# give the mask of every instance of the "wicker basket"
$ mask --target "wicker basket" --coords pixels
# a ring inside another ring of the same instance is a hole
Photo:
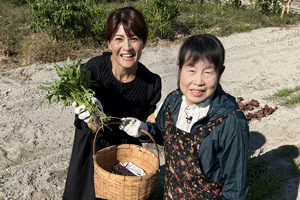
[[[157,155],[148,149],[144,147],[132,144],[128,144],[114,145],[103,149],[95,153],[95,143],[97,135],[102,126],[96,133],[93,146],[94,175],[95,195],[98,198],[113,200],[139,200],[148,199],[156,187],[159,171],[159,153],[157,145],[153,137],[145,130],[140,130],[147,134],[152,140],[156,147]],[[147,175],[141,176],[130,176],[118,175],[111,173],[114,166],[120,162],[131,162],[140,167],[145,171]],[[121,124],[118,122],[114,122],[113,124]]]

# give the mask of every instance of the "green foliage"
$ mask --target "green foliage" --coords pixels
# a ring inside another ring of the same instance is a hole
[[[282,0],[252,0],[249,2],[254,2],[254,6],[256,10],[257,8],[262,14],[269,15],[271,13],[275,14],[279,13],[281,9],[279,4],[280,2],[284,3],[283,2]]]
[[[284,88],[278,91],[272,95],[273,98],[286,97],[290,95],[295,92],[299,91],[300,90],[300,86],[298,85],[296,86],[294,87],[296,88]],[[292,96],[292,98],[284,102],[283,105],[294,104],[300,103],[300,95],[294,95],[296,96]]]
[[[97,41],[103,41],[105,39],[106,23],[108,16],[108,14],[104,12],[104,9],[99,7],[94,7],[94,16],[93,18],[94,22],[91,28],[91,30],[93,34],[93,38]]]
[[[93,84],[91,80],[85,77],[85,70],[80,67],[81,63],[81,59],[76,63],[72,62],[68,57],[66,66],[62,67],[55,65],[55,68],[60,79],[53,82],[47,82],[43,85],[41,85],[37,88],[48,91],[43,100],[48,100],[49,104],[54,103],[63,102],[63,108],[75,101],[80,105],[84,105],[87,111],[91,112],[92,118],[91,123],[97,127],[100,123],[101,125],[109,123],[110,118],[108,117],[102,112],[98,109],[98,105],[93,103],[91,99],[95,94],[89,87]]]
[[[270,171],[261,158],[260,155],[263,151],[260,151],[259,155],[255,157],[256,156],[249,155],[248,161],[248,165],[247,174],[249,185],[249,189],[248,194],[246,199],[249,200],[263,200],[267,197],[271,197],[274,195],[278,194],[282,194],[282,192],[281,188],[284,184],[284,181],[282,177],[278,174]]]
[[[300,173],[300,161],[295,161],[292,168],[295,174],[296,173]]]
[[[144,16],[147,24],[149,27],[149,39],[156,39],[154,38],[158,37],[161,39],[167,38],[169,39],[173,37],[174,37],[175,31],[173,27],[173,23],[174,25],[176,18],[180,15],[179,11],[180,9],[179,5],[176,1],[168,0],[151,0],[146,3],[146,6],[145,4],[142,0],[141,3],[143,4],[138,4],[138,5]]]
[[[292,104],[296,104],[300,103],[300,93],[299,95],[293,96],[291,99],[284,102],[283,105]]]
[[[291,94],[292,93],[300,90],[300,86],[296,86],[295,88],[284,88],[278,91],[274,94],[273,93],[273,97],[285,97]]]
[[[31,28],[35,33],[41,30],[45,30],[48,34],[53,36],[58,39],[77,38],[91,37],[95,37],[99,40],[101,40],[104,34],[105,26],[105,20],[99,20],[99,18],[106,18],[106,11],[102,8],[98,7],[94,7],[91,0],[84,1],[76,0],[78,1],[66,0],[34,0],[28,3],[29,8],[34,12],[32,13],[35,18],[31,23]],[[97,20],[94,18],[97,17]]]
[[[267,15],[256,9],[245,9],[244,7],[238,8],[239,0],[232,0],[222,5],[220,0],[213,0],[208,3],[204,1],[178,2],[171,0],[161,0],[147,1],[143,0],[129,1],[128,0],[120,2],[109,0],[102,1],[98,0],[27,0],[28,5],[24,4],[24,0],[0,0],[0,21],[0,54],[6,58],[0,62],[0,69],[16,67],[42,62],[55,62],[64,60],[69,56],[73,58],[80,58],[89,57],[107,49],[106,44],[103,40],[106,27],[107,14],[111,11],[118,8],[131,5],[135,7],[143,13],[149,25],[149,40],[148,44],[155,44],[157,38],[162,39],[173,39],[177,40],[176,36],[180,33],[180,38],[184,39],[186,35],[201,33],[209,33],[219,36],[227,36],[233,33],[248,31],[255,29],[267,27],[285,27],[286,25],[297,24],[300,20],[300,15],[292,12],[287,14],[282,18],[277,14],[271,12]],[[47,37],[46,39],[41,39],[41,37]],[[32,32],[29,29],[30,23]],[[45,31],[50,35],[46,36]]]

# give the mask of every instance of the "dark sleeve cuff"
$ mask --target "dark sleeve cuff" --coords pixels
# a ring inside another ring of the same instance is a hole
[[[148,127],[148,131],[152,136],[157,144],[160,145],[164,145],[163,139],[163,135],[158,127],[157,128],[154,124],[147,122],[146,123]],[[145,143],[153,143],[153,142],[149,136],[142,136],[140,137],[139,138],[140,142]]]
[[[82,120],[81,121],[78,117],[78,115],[75,115],[74,125],[75,125],[76,130],[82,132],[80,133],[89,135],[94,134],[91,132],[93,131],[89,129],[87,125],[87,123]]]

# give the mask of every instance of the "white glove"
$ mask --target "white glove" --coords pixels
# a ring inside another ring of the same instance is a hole
[[[122,118],[121,121],[122,122],[119,127],[119,129],[124,131],[129,135],[133,137],[137,138],[141,136],[145,136],[146,134],[138,130],[140,129],[144,129],[142,130],[148,131],[148,128],[146,124],[135,118],[131,117],[125,117],[127,118]]]
[[[73,102],[72,105],[74,109],[75,114],[77,114],[79,119],[80,119],[86,122],[87,124],[90,120],[90,112],[86,110],[85,106],[84,105],[80,105],[80,107],[77,102]],[[103,107],[100,101],[95,97],[91,97],[91,101],[95,104],[97,104],[99,109],[103,112]]]

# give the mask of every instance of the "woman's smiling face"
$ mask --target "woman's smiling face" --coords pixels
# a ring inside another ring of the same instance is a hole
[[[113,67],[118,66],[125,68],[137,67],[137,64],[141,56],[143,47],[144,47],[143,42],[143,40],[138,37],[134,35],[132,35],[128,36],[125,31],[123,27],[123,25],[120,25],[118,30],[115,35],[114,35],[110,41],[107,41],[109,49],[112,51],[112,61]]]
[[[186,97],[186,101],[187,105],[197,104],[201,103],[213,95],[217,87],[219,80],[219,73],[215,70],[215,66],[210,62],[206,59],[200,60],[194,64],[192,64],[188,61],[184,63],[179,74],[179,81],[180,81],[179,85],[182,92]],[[178,68],[179,70],[179,65]]]

